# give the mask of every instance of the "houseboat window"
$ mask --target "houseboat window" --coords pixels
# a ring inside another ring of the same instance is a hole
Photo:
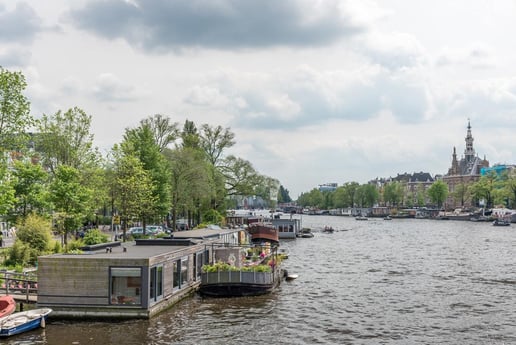
[[[163,266],[158,266],[156,267],[152,267],[150,271],[149,295],[151,301],[156,301],[162,297],[163,293]]]
[[[173,266],[173,287],[174,289],[178,289],[180,285],[180,274],[181,260],[175,260]]]
[[[141,267],[124,268],[118,267],[119,268],[111,267],[110,272],[111,282],[110,286],[111,304],[120,304],[141,305]]]
[[[181,286],[186,285],[188,281],[188,257],[183,257],[181,260]]]
[[[196,253],[194,256],[194,278],[195,280],[199,280],[201,277],[203,262],[203,252],[199,252],[201,253]]]

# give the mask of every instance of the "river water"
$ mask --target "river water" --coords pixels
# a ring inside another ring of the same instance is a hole
[[[106,322],[49,321],[46,328],[2,340],[6,344],[48,344],[52,345],[113,344],[289,344],[516,344],[516,247],[515,224],[509,227],[494,227],[490,223],[404,219],[357,221],[353,218],[329,216],[302,216],[303,227],[311,227],[316,236],[281,242],[290,249],[290,258],[283,263],[289,273],[300,275],[296,280],[285,282],[272,294],[258,297],[217,299],[194,296],[185,299],[169,310],[149,320]],[[320,231],[326,224],[336,229],[332,235]]]

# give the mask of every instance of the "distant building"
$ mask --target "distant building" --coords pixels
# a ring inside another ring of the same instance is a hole
[[[516,166],[514,165],[497,164],[492,167],[487,167],[481,168],[480,174],[483,176],[488,174],[492,172],[494,172],[499,176],[506,172],[512,171],[516,169]]]
[[[445,205],[446,209],[454,209],[460,207],[468,207],[473,206],[471,200],[465,198],[464,193],[460,191],[465,189],[469,185],[479,180],[481,174],[481,170],[489,167],[489,160],[479,158],[476,154],[473,145],[474,139],[472,135],[470,122],[468,120],[467,133],[465,140],[466,144],[464,155],[460,160],[457,157],[456,148],[453,147],[452,162],[447,174],[443,176],[442,181],[448,185],[449,195]],[[462,194],[462,198],[461,196],[456,194]]]
[[[383,190],[383,188],[387,183],[398,182],[403,185],[404,191],[404,198],[403,202],[405,206],[424,206],[428,205],[430,201],[426,195],[426,190],[433,184],[435,180],[430,173],[424,172],[415,172],[411,174],[405,172],[404,174],[399,174],[395,177],[390,177],[386,179],[383,178],[370,181],[369,184],[375,184],[379,190]]]
[[[327,184],[323,184],[319,185],[319,191],[322,192],[331,192],[336,190],[338,186],[338,184],[336,183],[325,183]]]

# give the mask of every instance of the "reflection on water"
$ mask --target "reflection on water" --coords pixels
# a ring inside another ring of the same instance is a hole
[[[247,298],[222,299],[191,297],[153,319],[118,322],[48,322],[46,329],[20,335],[7,340],[6,344],[249,344],[265,343],[292,344],[516,344],[516,258],[513,254],[516,238],[511,227],[494,227],[487,223],[448,221],[372,219],[358,222],[352,218],[324,216],[303,216],[303,226],[313,228],[316,237],[281,242],[290,249],[290,258],[285,261],[285,269],[300,276],[296,280],[283,283],[279,289],[270,295]],[[333,234],[320,231],[326,224],[337,230]]]

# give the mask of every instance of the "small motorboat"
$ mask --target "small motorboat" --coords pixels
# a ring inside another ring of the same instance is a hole
[[[359,217],[358,215],[355,219],[359,221],[366,221],[369,219],[365,216],[361,215]]]
[[[333,233],[334,231],[333,227],[329,226],[325,226],[325,229],[324,227],[323,232],[328,233]]]
[[[291,281],[298,278],[298,275],[296,274],[289,274],[285,277],[286,281]]]
[[[21,312],[17,312],[2,318],[0,318],[0,337],[6,337],[22,333],[39,328],[44,328],[46,324],[46,317],[53,311],[49,308],[40,308]]]
[[[11,295],[6,295],[4,296],[0,296],[0,318],[7,316],[13,313],[16,309],[16,303],[14,299]]]
[[[314,234],[312,233],[310,228],[303,228],[298,235],[298,237],[305,238],[310,238],[314,237]]]
[[[495,219],[492,224],[494,226],[510,226],[510,221],[503,219]]]
[[[392,220],[392,218],[389,214],[388,216],[384,217],[384,220]]]

